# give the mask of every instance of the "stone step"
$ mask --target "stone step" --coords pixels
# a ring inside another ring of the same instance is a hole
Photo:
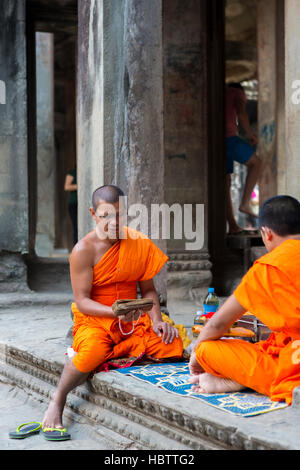
[[[120,436],[121,441],[137,448],[162,450],[183,449],[299,449],[300,416],[299,395],[291,407],[281,410],[249,418],[242,418],[215,408],[193,398],[179,396],[129,376],[125,376],[113,371],[94,375],[92,379],[69,394],[66,409],[66,418],[72,416],[77,423],[81,418],[88,421],[95,430],[106,428],[108,435]],[[54,305],[45,301],[44,305],[1,309],[0,322],[0,380],[19,388],[30,396],[35,396],[47,408],[49,399],[57,384],[66,360],[67,347],[72,346],[72,337],[68,334],[73,325],[68,305]],[[183,323],[184,314],[175,319],[177,323]],[[46,299],[46,293],[39,300]]]
[[[139,445],[141,449],[172,450],[192,449],[213,450],[231,448],[230,444],[225,442],[228,437],[222,429],[214,429],[210,423],[195,419],[192,413],[182,412],[171,407],[170,400],[161,403],[154,398],[156,394],[145,392],[144,388],[131,377],[121,377],[111,372],[98,374],[88,383],[79,387],[69,395],[66,406],[75,413],[83,416],[96,426],[100,424],[129,440]],[[2,346],[0,350],[0,374],[12,383],[16,384],[29,394],[37,394],[45,403],[49,400],[58,382],[63,365],[45,360],[14,347]]]
[[[15,293],[0,294],[0,309],[5,309],[12,308],[10,309],[29,307],[42,307],[48,305],[58,306],[60,305],[64,307],[71,304],[73,301],[73,295],[72,291],[68,289],[60,292],[39,292],[31,291],[24,293],[23,292]]]
[[[135,443],[136,449],[165,450],[225,450],[233,449],[254,450],[285,449],[289,448],[284,437],[280,440],[277,433],[271,440],[270,420],[264,415],[268,432],[264,432],[264,421],[260,418],[238,418],[205,405],[191,398],[182,398],[148,385],[129,376],[124,377],[114,372],[95,374],[92,379],[69,394],[66,406],[66,412],[70,411],[83,417],[96,428],[100,425],[121,438]],[[0,376],[5,377],[5,381],[17,385],[30,395],[34,395],[47,404],[58,382],[63,366],[63,361],[46,359],[14,346],[1,343],[0,351]],[[281,427],[284,421],[278,410],[274,415],[274,426],[278,417]],[[298,418],[296,413],[294,420]]]

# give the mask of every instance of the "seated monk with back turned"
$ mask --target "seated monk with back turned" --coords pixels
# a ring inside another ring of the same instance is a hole
[[[142,233],[124,226],[125,214],[125,205],[120,197],[125,195],[118,187],[111,185],[101,187],[94,191],[92,199],[93,205],[90,211],[97,226],[75,245],[70,256],[70,273],[75,302],[72,303],[72,311],[74,315],[73,346],[76,355],[65,364],[59,383],[43,419],[43,428],[62,428],[62,416],[67,394],[73,389],[85,381],[91,372],[108,360],[123,357],[137,357],[143,353],[159,359],[182,357],[183,345],[176,328],[162,320],[158,296],[154,287],[153,278],[162,268],[168,258],[153,242]],[[141,297],[153,299],[153,307],[147,313],[132,311],[121,317],[116,317],[111,306],[118,299],[137,299],[137,282],[139,282]]]
[[[276,196],[266,201],[261,208],[259,216],[259,227],[268,253],[257,260],[244,277],[238,287],[219,310],[207,323],[199,335],[191,356],[189,365],[193,389],[199,393],[222,393],[240,390],[247,387],[268,396],[274,401],[284,401],[290,405],[293,399],[293,389],[300,385],[300,202],[289,196]],[[267,340],[253,344],[243,340],[233,339],[221,339],[230,326],[241,317],[246,311],[251,312],[272,331]]]

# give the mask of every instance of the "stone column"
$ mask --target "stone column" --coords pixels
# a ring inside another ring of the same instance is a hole
[[[0,4],[0,79],[5,89],[5,100],[0,103],[0,237],[0,291],[13,291],[26,288],[26,268],[21,255],[29,252],[28,208],[28,184],[27,161],[27,96],[26,63],[25,7],[25,0],[2,0]]]
[[[165,200],[169,206],[178,205],[182,208],[185,230],[187,226],[186,214],[184,210],[188,205],[193,208],[193,231],[197,228],[202,232],[202,242],[197,245],[196,240],[191,243],[184,229],[182,239],[171,238],[167,243],[170,259],[168,273],[168,298],[190,299],[201,296],[211,281],[211,275],[208,248],[208,206],[209,202],[208,189],[208,174],[207,87],[207,44],[206,40],[207,22],[206,2],[173,0],[165,0],[163,9],[164,33],[163,41],[164,53],[164,124],[165,178],[164,182]],[[204,218],[200,212],[196,213],[196,206],[201,204],[204,208]]]
[[[78,62],[77,85],[77,166],[78,198],[78,235],[81,239],[85,234],[94,228],[93,221],[89,213],[89,208],[91,204],[91,196],[94,189],[104,184],[104,145],[103,124],[104,120],[103,97],[103,14],[104,2],[100,0],[92,0],[88,2],[84,0],[79,0],[78,5]]]
[[[285,122],[286,144],[286,170],[285,193],[295,197],[300,201],[300,187],[299,183],[300,177],[300,161],[299,157],[300,141],[300,68],[298,57],[300,47],[300,15],[299,2],[296,0],[285,0]]]
[[[284,18],[284,0],[277,0],[277,32],[276,36],[277,46],[276,82],[277,92],[276,121],[276,142],[277,164],[277,194],[286,194],[286,153],[285,122],[285,53]]]
[[[257,5],[257,29],[258,63],[258,81],[259,85],[258,108],[258,135],[259,139],[258,150],[259,156],[262,161],[262,172],[259,184],[260,192],[260,204],[268,198],[277,194],[277,170],[276,147],[276,113],[277,87],[276,82],[277,76],[276,71],[276,40],[277,16],[276,12],[277,0],[258,0]]]
[[[126,2],[118,0],[78,0],[78,40],[77,63],[77,165],[78,197],[78,223],[79,239],[94,228],[94,223],[89,211],[92,193],[99,186],[112,183],[120,184],[126,193],[128,186],[128,175],[129,169],[125,95],[126,95],[125,71],[124,12]]]
[[[144,204],[150,217],[153,205],[161,205],[164,201],[164,184],[165,180],[164,161],[164,149],[163,132],[164,128],[163,115],[164,104],[163,99],[163,58],[162,35],[162,0],[155,0],[151,2],[147,0],[126,0],[125,15],[125,62],[127,86],[126,114],[127,118],[127,130],[129,151],[128,172],[128,204]],[[166,265],[155,278],[155,284],[164,304],[166,301]],[[152,212],[152,218],[148,217],[148,236],[166,253],[166,239],[156,239],[153,230],[155,226],[155,217]]]
[[[51,256],[53,249],[55,233],[55,162],[54,139],[54,91],[53,68],[53,35],[48,33],[36,33],[36,76],[37,84],[36,88],[37,92],[37,194],[38,198],[37,209],[37,221],[35,247],[35,251],[37,255],[47,257]]]
[[[161,0],[103,0],[93,0],[89,2],[79,0],[78,35],[77,138],[77,163],[79,191],[79,238],[94,227],[92,219],[88,211],[93,190],[102,185],[112,183],[119,185],[128,197],[128,204],[143,203],[150,212],[152,203],[162,203],[164,198],[163,117],[162,28],[162,9]],[[164,268],[158,277],[157,287],[162,296],[165,297]],[[154,240],[162,249],[166,251],[165,241]]]

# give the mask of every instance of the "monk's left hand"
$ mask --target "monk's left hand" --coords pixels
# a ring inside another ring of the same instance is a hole
[[[196,354],[195,351],[193,351],[190,357],[189,363],[189,367],[190,375],[193,376],[197,376],[205,371],[203,369],[200,365],[197,360]]]
[[[133,311],[129,312],[125,315],[120,316],[121,321],[125,323],[137,321],[139,319],[140,315],[140,314],[139,310],[131,310]]]
[[[165,344],[169,344],[172,343],[175,337],[178,338],[178,330],[175,328],[169,323],[162,321],[156,321],[158,322],[153,322],[152,330],[160,337],[162,336],[162,340]]]

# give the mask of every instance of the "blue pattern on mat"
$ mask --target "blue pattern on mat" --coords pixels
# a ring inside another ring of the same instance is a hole
[[[183,396],[191,397],[199,400],[217,408],[240,416],[247,417],[253,416],[275,410],[285,408],[287,405],[283,402],[272,402],[269,398],[248,389],[243,392],[238,392],[218,394],[198,394],[194,393],[189,382],[189,370],[188,363],[184,363],[150,364],[142,366],[135,366],[117,369],[113,371],[124,375],[128,375],[162,388],[170,392]]]

